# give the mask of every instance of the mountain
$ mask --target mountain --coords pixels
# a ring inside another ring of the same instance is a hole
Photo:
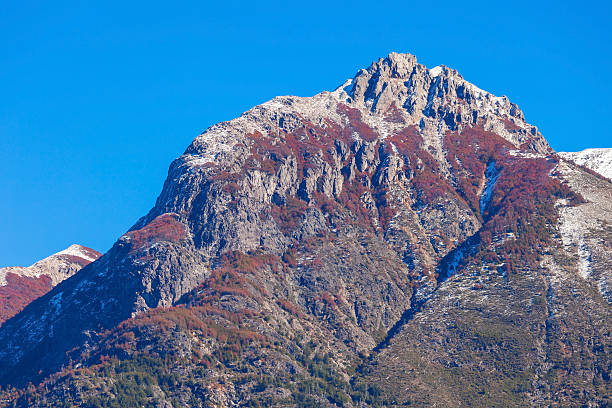
[[[71,276],[83,267],[99,258],[101,254],[95,250],[79,245],[74,244],[64,250],[37,262],[29,267],[8,267],[0,268],[0,324],[16,314],[33,300],[41,296],[62,281]]]
[[[559,155],[564,158],[586,167],[600,174],[609,179],[612,179],[612,148],[592,148],[577,152],[560,152]]]
[[[173,164],[154,207],[120,238],[108,252],[34,302],[0,328],[0,376],[6,406],[181,406],[204,407],[255,406],[606,406],[610,401],[610,368],[612,182],[558,156],[515,104],[475,87],[450,67],[426,68],[411,55],[393,53],[363,69],[332,92],[323,92],[312,97],[281,96],[255,107],[234,120],[217,124],[200,134]]]

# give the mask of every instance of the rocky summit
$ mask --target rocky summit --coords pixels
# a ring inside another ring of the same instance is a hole
[[[171,166],[157,203],[108,252],[34,302],[0,328],[0,381],[4,406],[170,407],[297,406],[329,407],[408,406],[606,406],[610,403],[612,270],[612,181],[558,155],[514,103],[475,87],[450,67],[426,68],[413,55],[392,53],[359,72],[333,91],[309,97],[281,96],[255,107],[232,121],[216,124],[201,134]]]

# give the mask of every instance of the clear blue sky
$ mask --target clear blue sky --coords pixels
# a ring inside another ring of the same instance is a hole
[[[337,2],[329,1],[269,2],[96,2],[39,1],[4,1],[0,13],[0,167],[0,265],[26,265],[76,242],[104,251],[155,203],[171,160],[181,154],[195,136],[213,123],[233,118],[254,105],[280,94],[310,95],[332,89],[370,62],[393,51],[414,53],[427,66],[442,64],[458,69],[466,79],[491,92],[510,96],[558,151],[612,146],[611,16],[612,11],[607,2],[541,1],[490,2],[401,1]]]

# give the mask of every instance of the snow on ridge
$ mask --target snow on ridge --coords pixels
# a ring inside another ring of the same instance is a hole
[[[184,162],[190,166],[198,166],[216,162],[218,158],[226,154],[230,153],[237,142],[237,136],[241,132],[237,129],[244,120],[242,116],[229,122],[224,122],[218,123],[212,126],[204,132],[196,137],[193,143],[198,145],[198,154],[185,154],[183,157]],[[245,128],[241,130],[247,133],[249,129]]]
[[[74,244],[69,247],[61,251],[40,260],[28,267],[0,267],[0,286],[7,285],[6,275],[10,273],[25,277],[38,278],[43,275],[49,276],[52,281],[52,286],[54,286],[75,272],[75,265],[79,265],[76,270],[80,269],[83,265],[72,260],[67,260],[61,256],[73,256],[85,260],[89,263],[95,261],[98,257],[97,252],[86,247],[76,244]]]
[[[439,65],[430,69],[429,68],[429,73],[432,77],[436,77],[440,75],[442,71],[442,66]]]
[[[564,158],[573,161],[577,164],[582,165],[598,173],[607,178],[612,179],[612,148],[589,148],[578,152],[559,152],[558,154]]]
[[[331,93],[339,99],[343,99],[343,97],[345,98],[349,96],[350,87],[353,83],[354,79],[353,78],[349,78],[345,81],[333,91]]]
[[[503,104],[507,98],[503,96],[497,96],[478,87],[472,83],[466,80],[460,76],[463,81],[464,85],[470,90],[479,103],[479,105],[482,105],[482,99],[488,99],[497,104]],[[428,69],[429,75],[433,78],[440,76],[444,71],[444,66],[439,65],[432,68]]]
[[[510,156],[525,158],[534,159],[541,158],[545,158],[548,156],[547,155],[539,153],[530,152],[528,151],[523,151],[514,149],[509,151]]]
[[[21,275],[25,272],[27,272],[27,268],[23,267],[3,267],[1,268],[0,269],[0,286],[6,286],[8,282],[7,283],[6,277],[8,273],[12,273],[14,274]]]
[[[440,77],[448,78],[456,87],[463,86],[471,96],[475,108],[479,110],[478,117],[485,120],[486,126],[517,146],[516,141],[518,137],[510,134],[498,118],[512,116],[512,123],[525,130],[530,126],[522,118],[511,113],[513,108],[508,98],[504,96],[498,97],[477,87],[463,78],[458,72],[443,65],[439,65],[429,69],[420,63],[417,69],[403,70],[406,66],[400,66],[401,75],[386,75],[380,93],[374,98],[354,94],[355,89],[363,90],[363,86],[358,87],[360,75],[368,75],[367,70],[361,70],[353,77],[346,80],[332,91],[323,91],[312,96],[301,97],[288,95],[275,97],[250,109],[237,118],[214,125],[195,138],[188,153],[184,154],[181,159],[186,168],[202,167],[223,163],[232,156],[232,152],[240,142],[249,145],[248,135],[258,132],[264,135],[282,137],[280,130],[291,132],[305,120],[325,128],[330,121],[344,127],[350,119],[338,109],[338,105],[347,105],[360,111],[362,121],[374,130],[380,140],[384,140],[407,125],[419,125],[423,134],[434,133],[440,138],[444,130],[444,122],[439,118],[431,119],[423,112],[431,106],[421,106],[421,99],[433,95],[430,88],[436,84]],[[385,112],[374,109],[382,94],[386,106],[392,97],[396,107],[405,105],[406,91],[419,108],[413,112],[403,109],[397,109],[405,121],[389,121]],[[408,75],[423,76],[417,81],[418,89],[414,90],[407,85]],[[407,63],[413,64],[411,55]],[[441,143],[434,142],[432,146],[437,146]],[[355,134],[356,140],[360,136]]]
[[[95,261],[98,258],[91,255],[93,254],[86,248],[78,244],[74,244],[69,247],[51,256],[62,255],[67,255],[79,257],[91,262]]]

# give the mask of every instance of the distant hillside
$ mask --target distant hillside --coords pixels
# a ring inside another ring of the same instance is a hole
[[[571,160],[580,165],[582,165],[612,180],[612,148],[591,148],[578,152],[560,152],[559,155],[567,159]]]
[[[71,276],[83,267],[102,256],[99,252],[83,246],[75,244],[66,249],[37,262],[29,267],[8,267],[0,268],[0,324],[19,312],[32,301],[48,292],[53,287],[65,279]]]

